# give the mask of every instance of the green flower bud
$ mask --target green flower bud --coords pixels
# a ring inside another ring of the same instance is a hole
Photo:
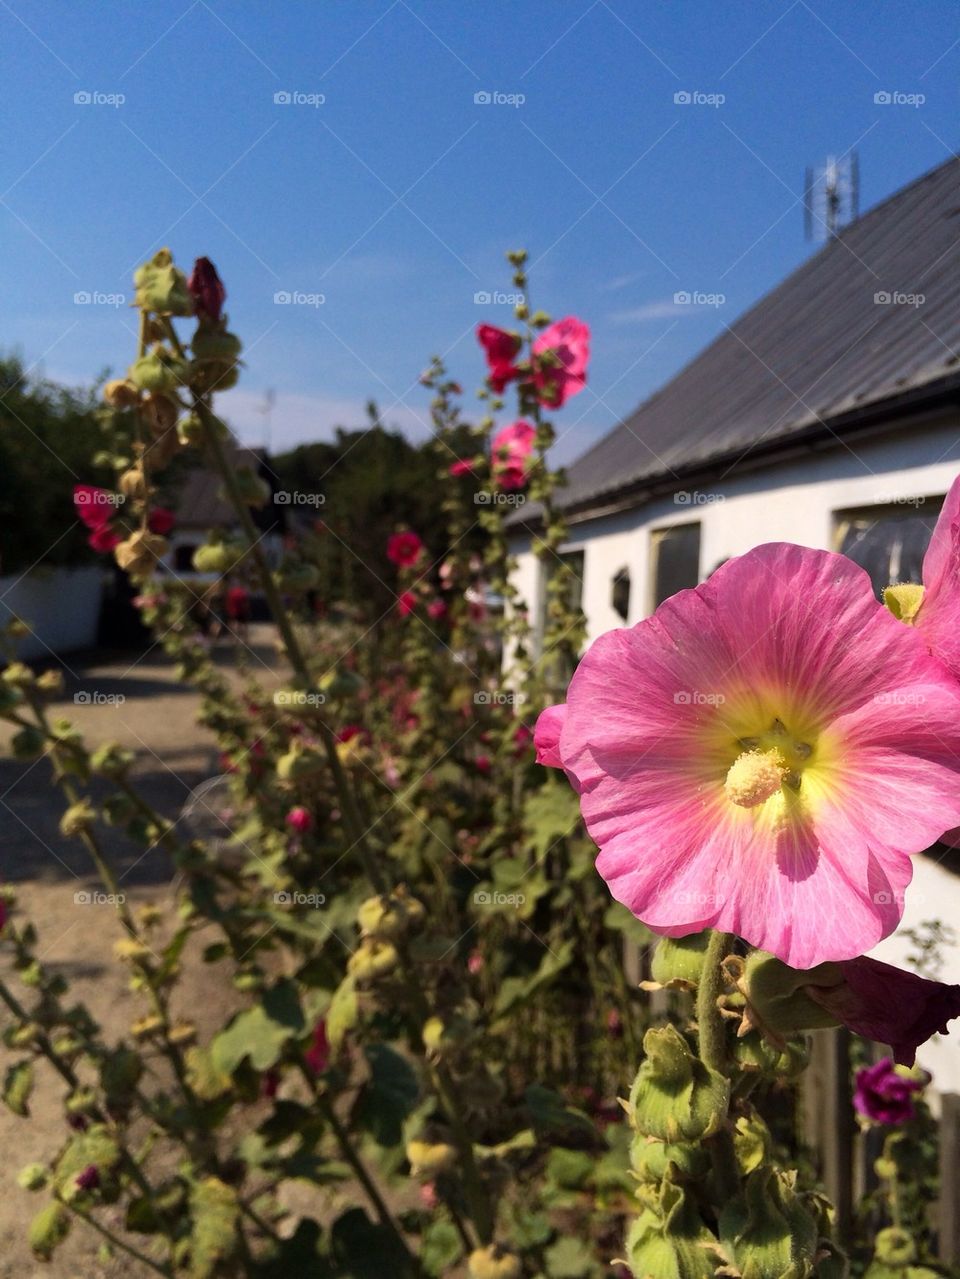
[[[411,1167],[411,1175],[431,1179],[441,1173],[451,1170],[456,1165],[457,1152],[454,1146],[445,1142],[432,1142],[415,1139],[408,1142],[406,1146],[406,1155]]]
[[[185,362],[175,356],[164,347],[158,345],[150,352],[140,357],[128,370],[130,381],[142,390],[159,393],[171,394],[188,383],[188,367]]]
[[[466,1043],[472,1035],[474,1028],[472,1022],[461,1013],[455,1012],[442,1017],[431,1016],[424,1025],[422,1033],[424,1045],[430,1052],[441,1053],[449,1051]]]
[[[2,677],[5,683],[15,688],[32,688],[37,681],[32,670],[22,662],[11,662],[5,669]]]
[[[177,423],[177,436],[180,443],[185,446],[195,446],[201,444],[204,438],[204,429],[202,421],[197,414],[189,413]]]
[[[635,1279],[713,1279],[716,1270],[715,1239],[701,1220],[694,1204],[682,1187],[667,1179],[663,1184],[656,1198],[631,1226],[626,1243],[628,1261]]]
[[[67,1209],[57,1201],[53,1201],[40,1211],[31,1223],[28,1233],[29,1244],[35,1255],[44,1260],[49,1260],[58,1246],[65,1238],[69,1232],[70,1220]]]
[[[517,1256],[495,1243],[484,1248],[478,1249],[471,1253],[468,1260],[468,1270],[470,1279],[520,1279],[522,1272],[521,1262]]]
[[[659,940],[655,948],[651,963],[651,975],[654,981],[667,986],[673,981],[694,986],[698,984],[710,935],[709,930],[699,933],[676,939],[664,937]]]
[[[729,1080],[708,1068],[692,1054],[684,1039],[672,1025],[648,1029],[643,1042],[646,1059],[637,1074],[629,1097],[636,1131],[667,1142],[696,1141],[717,1131],[726,1117],[729,1095]]]
[[[751,1019],[776,1035],[793,1035],[805,1030],[837,1027],[840,1023],[827,1010],[808,996],[803,989],[806,985],[829,985],[831,974],[840,972],[834,964],[823,964],[811,970],[799,971],[789,967],[773,956],[761,951],[752,951],[746,958],[740,987],[748,1002]]]
[[[269,485],[249,467],[239,467],[236,472],[236,480],[239,491],[245,503],[250,506],[259,509],[264,507],[271,500],[271,490]]]
[[[221,575],[228,573],[234,568],[242,553],[241,549],[234,545],[222,542],[208,544],[198,547],[193,556],[193,568],[200,573],[209,573]]]
[[[316,775],[327,767],[326,758],[317,751],[295,743],[288,752],[277,760],[276,773],[279,780],[286,782],[298,782]]]
[[[134,763],[135,757],[133,752],[115,742],[109,742],[102,745],[93,752],[90,758],[90,767],[93,772],[109,777],[122,777]]]
[[[768,1127],[760,1117],[755,1113],[738,1119],[735,1126],[734,1143],[737,1160],[742,1170],[746,1174],[753,1172],[765,1162],[771,1153],[772,1140]]]
[[[196,362],[210,361],[221,364],[229,365],[238,359],[242,349],[241,340],[234,334],[222,329],[205,327],[198,329],[191,342],[192,354]]]
[[[282,590],[296,594],[314,590],[320,585],[322,578],[319,570],[314,564],[303,563],[298,565],[285,568],[278,573],[278,581]]]
[[[358,924],[363,935],[383,939],[393,940],[403,935],[413,924],[421,921],[425,912],[421,903],[408,895],[406,889],[402,888],[393,893],[367,899],[358,910]]]
[[[396,968],[399,957],[395,947],[389,942],[370,938],[364,940],[348,961],[347,970],[358,982],[372,982],[390,975]]]
[[[62,816],[59,826],[61,834],[68,838],[77,837],[89,829],[95,821],[96,813],[90,801],[84,800],[70,806]]]
[[[17,1183],[23,1190],[34,1191],[44,1188],[48,1181],[48,1171],[42,1163],[32,1163],[25,1166],[19,1173],[17,1177]]]
[[[48,696],[56,697],[62,694],[64,689],[64,676],[62,670],[52,669],[42,673],[37,679],[36,686],[39,691]]]
[[[631,1167],[640,1182],[659,1185],[667,1175],[669,1167],[673,1165],[672,1179],[676,1181],[695,1180],[706,1176],[710,1165],[708,1152],[703,1146],[695,1144],[669,1144],[638,1133],[633,1138],[630,1150]]]
[[[812,1274],[818,1241],[817,1223],[795,1191],[796,1173],[779,1172],[768,1166],[761,1166],[747,1177],[743,1194],[727,1204],[720,1213],[720,1233],[725,1249],[744,1279],[801,1279]]]
[[[189,316],[194,313],[193,303],[187,287],[187,281],[184,273],[174,266],[172,256],[168,248],[163,248],[156,253],[152,259],[139,267],[134,274],[135,294],[134,305],[141,309],[161,315]]]

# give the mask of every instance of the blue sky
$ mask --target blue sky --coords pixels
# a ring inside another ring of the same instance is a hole
[[[245,442],[264,442],[264,393],[277,391],[270,427],[275,450],[359,422],[367,398],[378,399],[388,420],[415,436],[426,433],[426,395],[415,380],[430,354],[441,351],[467,388],[483,375],[472,328],[480,321],[510,324],[508,305],[476,303],[474,295],[511,290],[503,251],[523,244],[532,252],[532,304],[587,320],[595,334],[590,386],[558,415],[559,457],[570,460],[663,382],[745,308],[817,248],[804,242],[801,199],[805,166],[857,147],[865,209],[949,156],[956,143],[960,82],[960,9],[945,0],[864,6],[862,0],[647,3],[625,0],[489,0],[474,6],[450,0],[173,0],[153,5],[115,0],[0,0],[0,97],[5,125],[0,171],[3,286],[0,292],[0,343],[49,376],[75,384],[128,362],[134,341],[132,312],[103,298],[131,294],[131,268],[166,243],[186,266],[199,253],[213,258],[228,286],[230,319],[247,344],[246,377],[221,405]],[[719,306],[676,306],[675,292],[722,294]],[[923,96],[920,104],[876,103],[877,93]],[[276,293],[308,295],[319,303],[275,303]],[[707,95],[713,102],[675,102],[677,93]],[[102,298],[78,305],[76,293]]]

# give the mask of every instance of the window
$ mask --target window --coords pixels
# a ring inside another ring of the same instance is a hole
[[[688,523],[652,531],[652,590],[651,607],[654,611],[662,602],[681,590],[696,586],[700,579],[700,550],[701,528],[700,523]]]
[[[176,572],[190,572],[193,568],[193,556],[198,546],[192,544],[188,544],[184,543],[177,546],[174,553],[174,568]]]
[[[623,566],[613,577],[611,583],[611,606],[616,614],[620,617],[622,621],[626,622],[629,615],[631,584],[629,569]]]
[[[880,506],[836,513],[835,547],[867,571],[878,597],[887,585],[905,582],[920,583],[923,558],[943,499],[918,499],[907,504],[888,503]]]

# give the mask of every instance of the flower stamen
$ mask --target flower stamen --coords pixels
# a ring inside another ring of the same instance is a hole
[[[729,800],[740,807],[753,808],[763,803],[778,792],[790,772],[779,749],[771,749],[764,752],[753,750],[740,754],[728,770],[724,785],[725,794]]]

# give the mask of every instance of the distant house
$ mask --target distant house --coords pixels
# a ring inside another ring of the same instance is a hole
[[[226,536],[240,536],[240,527],[236,513],[224,494],[221,476],[208,464],[200,464],[186,473],[181,484],[175,510],[176,523],[169,537],[170,549],[165,559],[166,567],[179,576],[192,574],[193,555],[197,548],[207,542],[214,531]],[[279,557],[287,524],[287,509],[273,500],[276,493],[276,482],[266,454],[262,451],[235,446],[230,454],[234,468],[248,467],[269,486],[271,496],[263,508],[251,508],[252,519],[262,535],[262,543],[272,563]]]
[[[922,556],[944,495],[960,468],[960,161],[953,159],[906,187],[852,224],[731,325],[685,368],[577,461],[559,501],[570,527],[564,551],[586,614],[589,638],[647,616],[669,595],[704,580],[718,564],[763,542],[781,540],[843,551],[867,568],[878,591],[891,581],[918,581]],[[960,883],[949,859],[918,858],[914,886],[907,895],[907,924],[936,918],[960,928]],[[527,600],[543,602],[542,566],[529,547],[539,512],[532,504],[514,518],[515,582]],[[960,1052],[942,1040],[922,1056],[940,1075],[940,1085],[960,1092]],[[907,945],[893,937],[876,950],[879,957],[901,961]],[[949,949],[943,977],[960,982],[960,949]]]

